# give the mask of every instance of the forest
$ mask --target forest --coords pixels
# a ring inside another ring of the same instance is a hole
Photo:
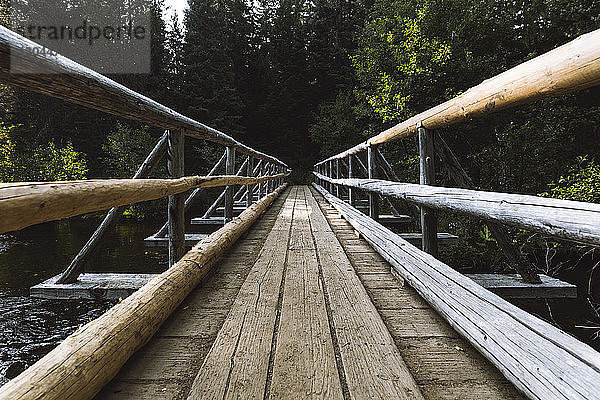
[[[109,77],[194,119],[218,129],[255,148],[278,157],[293,169],[292,182],[309,182],[313,163],[358,143],[415,114],[451,98],[482,81],[600,27],[600,0],[313,0],[190,0],[181,25],[176,14],[166,21],[164,0],[152,1],[152,74],[143,75],[113,75]],[[593,202],[600,202],[600,86],[571,95],[543,100],[443,130],[442,135],[480,189],[522,193]],[[31,181],[130,176],[154,145],[161,131],[13,87],[0,86],[0,182]],[[587,287],[590,310],[598,316],[600,293],[594,272],[599,260],[593,249],[555,241],[515,230],[518,243],[541,270],[550,274],[565,274]],[[440,225],[461,237],[461,243],[448,249],[443,256],[447,262],[468,271],[507,270],[493,238],[481,222],[442,215]],[[399,141],[382,149],[398,175],[405,182],[418,182],[418,152],[414,138]],[[186,171],[193,174],[208,170],[221,153],[209,145],[196,142],[186,148]],[[453,185],[441,167],[437,179],[439,185]]]

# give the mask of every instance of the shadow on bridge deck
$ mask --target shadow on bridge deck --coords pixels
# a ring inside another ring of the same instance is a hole
[[[135,355],[97,398],[116,399],[254,398],[411,398],[444,399],[512,399],[522,397],[511,384],[465,340],[448,325],[412,288],[405,286],[391,274],[389,265],[363,239],[357,238],[351,226],[316,192],[304,186],[295,186],[286,191],[222,260],[219,266],[188,298],[162,327],[153,340]]]

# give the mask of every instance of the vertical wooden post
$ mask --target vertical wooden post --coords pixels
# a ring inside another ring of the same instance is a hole
[[[328,165],[328,176],[329,178],[333,178],[333,160],[331,160],[327,163]],[[332,183],[330,183],[329,186],[329,192],[332,194],[334,194],[334,186],[336,186]]]
[[[349,179],[351,179],[354,177],[353,166],[353,155],[349,155],[348,158],[348,171]],[[355,206],[355,191],[352,187],[348,187],[349,197],[349,202],[351,206]]]
[[[252,205],[253,201],[253,188],[252,184],[247,186],[246,199],[246,206],[249,207]],[[247,162],[247,176],[249,177],[253,177],[253,169],[254,171],[253,162],[253,157],[249,156],[248,155]]]
[[[224,213],[225,221],[227,222],[233,219],[234,187],[232,186],[227,186],[226,191],[224,205]],[[227,147],[226,152],[226,175],[235,175],[235,147]]]
[[[336,159],[335,162],[335,175],[336,179],[340,179],[340,164],[339,159]],[[340,185],[336,185],[336,197],[340,198]]]
[[[169,267],[173,266],[185,253],[185,205],[186,193],[180,194],[168,197],[168,221],[169,243],[168,251],[169,255]],[[171,178],[179,178],[184,176],[184,134],[183,130],[170,130],[168,136],[168,170]]]
[[[377,164],[376,149],[370,144],[367,149],[367,161],[368,179],[377,179]],[[377,220],[379,219],[378,194],[371,192],[370,191],[368,195],[369,201],[369,215],[372,219]]]
[[[418,125],[419,151],[420,155],[420,184],[427,185],[431,185],[435,184],[434,145],[434,136],[433,132],[424,128],[420,122]],[[434,210],[421,206],[422,247],[423,250],[437,258],[438,253],[437,230],[437,218]]]

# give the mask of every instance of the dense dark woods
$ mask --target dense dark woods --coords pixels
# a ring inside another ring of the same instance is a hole
[[[164,0],[152,1],[152,75],[114,75],[114,79],[190,117],[221,130],[255,148],[278,157],[293,168],[292,182],[308,182],[314,162],[354,145],[388,127],[452,97],[490,77],[600,27],[600,0],[311,0],[191,0],[182,26],[175,17],[163,20]],[[537,102],[449,128],[440,132],[478,186],[485,190],[534,194],[594,202],[600,202],[600,90],[599,86],[576,94]],[[39,180],[130,176],[159,138],[161,131],[8,86],[1,86],[0,181]],[[589,308],[586,315],[599,315],[600,282],[594,274],[599,259],[594,250],[551,240],[521,231],[513,233],[519,245],[543,272],[560,275],[579,284]],[[460,244],[445,248],[443,260],[465,272],[510,270],[491,235],[481,222],[443,214],[440,229],[460,235]],[[383,146],[382,150],[402,180],[418,182],[418,155],[414,137]],[[186,169],[190,174],[208,170],[221,154],[222,149],[190,139],[186,148]],[[440,164],[437,179],[439,185],[453,185]]]

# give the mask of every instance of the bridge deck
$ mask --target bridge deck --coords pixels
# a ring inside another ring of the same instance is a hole
[[[98,397],[102,399],[135,398],[169,399],[202,398],[394,398],[461,399],[509,399],[521,397],[511,384],[422,300],[415,291],[394,278],[387,263],[363,240],[356,237],[352,229],[319,194],[304,186],[297,186],[287,190],[225,257],[215,272],[200,285],[165,324],[151,342],[136,354]]]

